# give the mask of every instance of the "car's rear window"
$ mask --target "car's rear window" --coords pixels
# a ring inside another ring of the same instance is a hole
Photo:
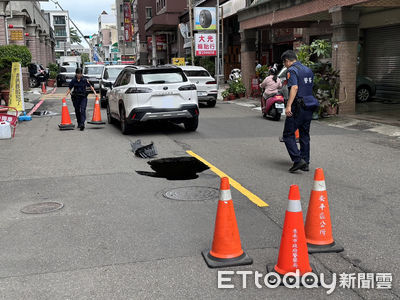
[[[136,72],[135,75],[136,83],[141,84],[156,84],[171,83],[175,83],[186,82],[187,80],[186,76],[185,76],[181,70],[144,70],[142,71]]]
[[[60,72],[74,73],[76,70],[76,68],[74,67],[66,66],[62,66],[64,67],[60,67]]]
[[[84,74],[87,75],[101,75],[103,68],[104,67],[85,67],[84,70]]]
[[[188,71],[184,71],[187,76],[190,77],[210,77],[210,76],[208,72],[204,70],[192,70]]]

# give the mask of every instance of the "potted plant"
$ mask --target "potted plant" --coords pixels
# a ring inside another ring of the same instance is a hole
[[[57,64],[55,64],[51,63],[50,65],[49,63],[49,78],[47,83],[49,87],[54,87],[55,83],[59,70],[59,68]]]
[[[50,71],[49,74],[49,78],[47,82],[47,85],[50,87],[54,87],[55,85],[57,74],[58,73],[54,71]]]
[[[235,100],[236,98],[236,90],[237,82],[235,81],[231,81],[229,84],[228,93],[229,91],[229,100]]]
[[[11,57],[2,57],[4,58],[0,58],[0,86],[2,98],[5,100],[5,104],[8,105],[9,97],[9,93],[11,76],[11,72],[12,62],[16,60],[15,58]]]
[[[229,94],[230,94],[228,90],[224,90],[221,94],[223,98],[223,101],[225,101],[229,100]]]
[[[241,98],[245,97],[246,91],[246,89],[242,81],[240,80],[235,87],[236,91],[236,94]]]

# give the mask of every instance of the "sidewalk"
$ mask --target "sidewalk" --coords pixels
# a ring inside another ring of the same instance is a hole
[[[357,104],[356,114],[344,115],[338,115],[325,118],[320,118],[318,121],[322,122],[330,126],[338,127],[353,130],[370,131],[388,136],[400,138],[400,120],[399,115],[400,109],[400,105],[395,106],[393,105],[385,107],[382,107],[382,103],[372,101],[370,102],[361,104]],[[253,110],[261,111],[260,102],[259,98],[248,97],[227,101],[229,103],[247,107]],[[218,99],[222,100],[220,93],[228,87],[228,84],[220,86]],[[387,104],[400,104],[396,102],[394,103],[391,102]],[[394,106],[397,110],[392,110]],[[286,118],[282,115],[282,119]]]

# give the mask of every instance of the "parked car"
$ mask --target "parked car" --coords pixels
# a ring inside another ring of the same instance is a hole
[[[357,102],[365,102],[369,100],[370,98],[376,94],[376,86],[374,82],[371,78],[364,76],[357,76],[356,81],[356,98]]]
[[[365,76],[359,75],[357,75],[356,80],[356,101],[359,102],[365,102],[369,100],[370,98],[376,94],[376,88],[375,84],[371,78]],[[286,80],[287,69],[284,66],[279,73],[278,76],[281,80],[282,82]],[[283,94],[285,99],[288,99],[288,89],[286,85],[282,87],[282,92]]]
[[[215,80],[209,73],[205,68],[198,66],[182,66],[181,68],[184,72],[191,82],[195,84],[197,89],[198,101],[201,102],[206,102],[209,107],[213,107],[216,105],[217,95],[218,93],[217,84]]]
[[[34,63],[30,63],[28,66],[28,70],[30,78],[29,84],[30,82],[30,87],[33,88],[38,86],[42,83],[40,82],[46,82],[49,77],[49,76],[48,72],[46,72],[45,68],[41,65]]]
[[[118,76],[113,87],[108,94],[107,109],[107,117],[109,124],[119,119],[122,133],[125,134],[129,131],[129,127],[135,124],[153,120],[167,120],[176,123],[183,123],[186,131],[194,131],[198,128],[199,116],[198,100],[196,86],[190,82],[184,73],[181,68],[164,66],[156,67],[140,67],[126,66]]]
[[[100,103],[102,108],[106,107],[107,96],[107,92],[111,89],[112,85],[114,84],[117,77],[120,73],[126,66],[127,65],[106,65],[103,69],[99,84],[100,88]]]
[[[58,87],[62,87],[64,85],[68,85],[75,76],[76,67],[74,66],[61,66],[60,68],[60,72],[57,76],[57,85]]]
[[[99,88],[99,83],[104,67],[104,65],[96,64],[92,64],[94,65],[85,65],[83,70],[83,74],[85,78],[87,78],[97,92],[99,91],[100,87]],[[87,90],[90,91],[90,89]]]

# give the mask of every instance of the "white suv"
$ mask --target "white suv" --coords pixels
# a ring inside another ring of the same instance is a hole
[[[123,134],[128,133],[130,126],[142,122],[153,120],[168,120],[177,123],[183,123],[186,131],[194,131],[198,128],[199,112],[196,86],[189,81],[181,68],[164,66],[158,67],[136,67],[126,66],[118,76],[111,91],[108,92],[107,113],[108,122],[112,123],[116,120],[120,120],[121,130]]]
[[[195,84],[197,88],[198,100],[200,102],[206,102],[209,107],[213,107],[216,105],[217,95],[218,93],[217,84],[215,80],[209,73],[205,68],[198,66],[181,66],[182,69],[191,82]]]

